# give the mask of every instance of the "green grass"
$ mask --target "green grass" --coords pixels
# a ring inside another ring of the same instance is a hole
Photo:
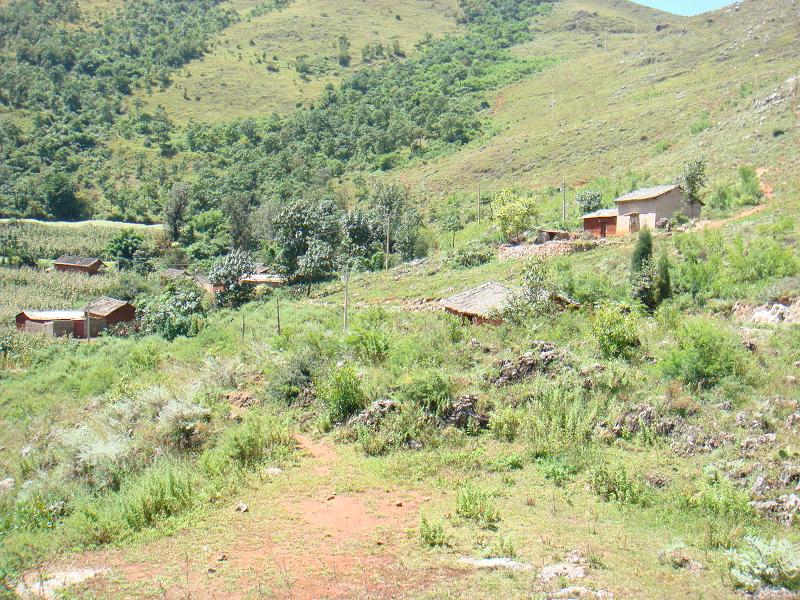
[[[335,2],[331,0],[293,0],[287,8],[251,18],[247,16],[255,3],[251,0],[235,0],[232,4],[242,17],[241,21],[228,28],[204,57],[189,64],[174,76],[171,87],[142,98],[151,109],[162,104],[177,122],[192,120],[215,122],[240,117],[265,116],[274,112],[285,113],[316,99],[327,83],[336,82],[362,65],[361,49],[365,44],[378,42],[388,47],[395,39],[407,54],[413,54],[415,43],[428,33],[438,36],[458,31],[456,20],[458,5],[454,0],[414,1],[400,4],[383,0],[365,3],[354,0]],[[352,60],[349,67],[343,68],[337,62],[337,38],[344,33],[350,38]],[[302,56],[313,65],[315,74],[303,79],[295,68],[295,61]]]

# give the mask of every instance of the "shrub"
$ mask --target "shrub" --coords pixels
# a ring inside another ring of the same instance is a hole
[[[474,522],[485,528],[494,529],[500,520],[500,515],[498,510],[494,506],[490,494],[482,489],[471,484],[466,484],[459,489],[456,501],[456,512],[460,517]]]
[[[795,591],[800,590],[800,547],[785,539],[779,540],[774,538],[769,542],[757,537],[746,537],[744,547],[728,552],[731,574],[737,586],[753,592],[762,587],[771,586],[783,588]]]
[[[430,547],[439,547],[447,545],[447,540],[443,526],[439,523],[432,523],[428,521],[424,515],[421,515],[419,531],[421,544]]]
[[[62,435],[62,441],[66,454],[67,461],[71,468],[73,475],[79,478],[95,489],[117,489],[124,477],[131,455],[132,448],[129,439],[114,433],[98,432],[86,425],[82,425]]]
[[[259,414],[250,414],[243,423],[230,427],[221,435],[214,448],[207,451],[200,457],[200,465],[211,476],[223,476],[232,470],[239,472],[255,466],[268,459],[278,459],[287,456],[294,447],[294,442],[285,423]]]
[[[212,355],[205,358],[206,376],[208,383],[224,388],[236,388],[242,382],[245,377],[247,372],[247,368],[243,362],[238,358],[217,357]]]
[[[388,356],[390,348],[389,335],[381,329],[377,328],[362,328],[358,327],[347,338],[348,345],[352,348],[359,359],[365,362],[376,364],[380,364],[385,362]]]
[[[346,365],[335,370],[321,388],[319,394],[327,409],[328,417],[332,423],[341,423],[345,421],[352,415],[364,407],[366,400],[366,395],[362,388],[361,382],[352,366]]]
[[[362,450],[368,455],[373,456],[381,455],[395,449],[436,447],[441,441],[441,435],[436,419],[426,413],[418,406],[408,404],[401,406],[400,410],[390,414],[380,422],[378,429],[359,427],[357,431],[357,438]]]
[[[168,443],[179,448],[184,449],[198,445],[202,440],[202,435],[210,417],[210,410],[194,404],[184,399],[174,399],[166,404],[158,416],[158,426],[161,434]]]
[[[622,504],[631,504],[646,505],[648,501],[647,491],[643,483],[629,476],[624,467],[620,465],[615,468],[610,468],[606,466],[602,466],[591,472],[589,481],[591,489],[604,500],[618,502]]]
[[[625,358],[630,357],[640,344],[637,332],[637,321],[634,314],[622,307],[607,305],[597,311],[592,321],[592,330],[598,344],[601,355],[606,358]]]
[[[153,525],[160,519],[178,514],[190,506],[195,499],[195,481],[191,470],[183,463],[167,461],[162,461],[154,465],[140,476],[126,482],[120,490],[118,507],[120,516],[132,530],[137,531]]]
[[[543,456],[559,452],[569,448],[577,448],[587,443],[592,437],[600,414],[605,408],[601,400],[587,400],[578,387],[558,384],[547,388],[530,399],[530,406],[521,432],[536,456]]]
[[[446,408],[451,398],[452,390],[451,382],[440,372],[433,370],[429,370],[415,373],[412,377],[406,380],[398,393],[401,400],[414,404],[430,414],[440,416]]]
[[[495,211],[495,216],[503,233],[508,239],[519,240],[522,234],[534,225],[539,215],[539,207],[535,198],[519,196],[510,190],[503,190],[494,197]]]
[[[743,361],[739,345],[732,335],[721,329],[713,323],[699,320],[693,320],[683,325],[678,331],[676,344],[661,360],[661,369],[666,376],[678,379],[687,384],[703,388],[713,387],[726,377],[742,373]]]
[[[226,256],[217,260],[211,269],[208,276],[213,283],[224,285],[224,290],[216,295],[216,300],[221,306],[232,307],[238,307],[252,299],[253,285],[240,282],[241,278],[254,273],[254,263],[249,253],[236,249]]]
[[[523,409],[513,407],[505,406],[494,411],[489,422],[489,430],[497,439],[508,442],[513,442],[516,438],[523,424],[525,413]]]
[[[456,269],[463,269],[476,267],[490,262],[494,256],[494,250],[491,246],[475,241],[471,241],[456,249],[444,258],[444,262],[451,268]]]
[[[304,389],[312,385],[312,379],[316,366],[316,360],[306,354],[292,355],[285,367],[279,369],[275,375],[270,379],[269,386],[270,393],[277,399],[289,404],[293,403]]]
[[[583,213],[591,213],[603,207],[603,200],[602,193],[597,190],[584,190],[576,194],[575,201],[576,203]]]
[[[750,496],[746,490],[738,489],[726,478],[714,472],[710,477],[703,481],[695,493],[685,498],[684,503],[687,508],[716,517],[727,517],[735,519],[739,522],[753,516],[753,508],[750,504]]]
[[[202,318],[205,312],[202,302],[202,292],[193,282],[185,281],[177,281],[170,284],[162,294],[145,298],[140,301],[137,308],[137,313],[143,333],[152,333],[161,335],[168,340],[173,340],[177,337],[195,335],[202,328],[203,322]]]

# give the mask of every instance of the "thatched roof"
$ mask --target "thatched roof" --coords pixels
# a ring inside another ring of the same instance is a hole
[[[92,317],[106,317],[128,304],[127,302],[108,297],[101,297],[89,303],[84,307],[84,311],[87,311]]]
[[[54,264],[59,265],[86,267],[91,267],[97,264],[103,264],[99,258],[91,257],[83,257],[68,255],[63,255],[54,261]]]
[[[441,301],[442,306],[448,310],[468,317],[494,318],[507,304],[513,292],[508,288],[492,281],[452,296]]]

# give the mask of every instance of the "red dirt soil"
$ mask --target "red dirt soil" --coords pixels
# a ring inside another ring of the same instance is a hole
[[[270,597],[298,599],[313,598],[402,598],[451,577],[463,576],[466,572],[443,564],[409,565],[404,550],[409,542],[416,543],[414,531],[420,507],[426,500],[419,492],[393,492],[375,489],[336,495],[332,493],[337,451],[329,444],[298,435],[298,445],[306,456],[299,466],[281,475],[290,478],[311,472],[320,479],[318,487],[293,494],[291,486],[275,500],[248,499],[249,510],[244,513],[224,512],[221,536],[211,533],[198,540],[198,532],[187,531],[150,543],[135,552],[137,557],[148,557],[141,561],[128,559],[120,549],[86,553],[65,563],[51,565],[47,568],[54,571],[85,566],[109,569],[78,588],[98,597],[202,598],[231,599]]]

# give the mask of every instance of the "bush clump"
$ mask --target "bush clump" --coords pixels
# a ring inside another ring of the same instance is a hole
[[[442,416],[450,401],[452,393],[452,385],[448,378],[438,371],[432,370],[427,370],[415,374],[404,383],[398,394],[401,400],[418,406],[431,415]]]
[[[447,538],[443,526],[439,523],[433,523],[427,520],[423,514],[420,520],[419,535],[420,533],[420,540],[423,546],[432,547],[439,547],[447,545]]]
[[[158,427],[163,438],[171,445],[180,449],[186,449],[196,446],[201,442],[208,423],[210,419],[210,411],[185,399],[173,399],[167,403],[158,415]]]
[[[277,459],[285,457],[293,450],[294,442],[285,423],[259,414],[251,414],[245,421],[226,430],[221,436],[214,447],[204,453],[200,458],[200,465],[211,476],[223,476],[232,471],[240,472],[257,465],[268,459]]]
[[[366,402],[366,395],[363,389],[360,379],[352,366],[346,365],[335,370],[324,383],[321,387],[319,396],[327,408],[327,416],[331,423],[341,423],[363,408]]]
[[[741,548],[729,552],[730,570],[736,586],[753,592],[762,587],[771,586],[788,589],[794,591],[800,590],[800,548],[786,539],[780,540],[774,538],[769,542],[757,537],[745,537],[745,545]]]
[[[605,501],[612,501],[627,504],[646,505],[648,501],[647,491],[644,484],[629,475],[623,466],[619,465],[615,469],[603,465],[591,472],[589,481],[592,490]]]
[[[622,307],[614,306],[605,306],[597,311],[592,322],[592,330],[598,345],[601,355],[606,358],[629,358],[639,346],[640,342],[637,332],[638,325],[635,315]]]
[[[490,262],[494,256],[494,250],[491,246],[475,241],[471,241],[456,249],[444,258],[445,263],[452,269],[463,269],[476,267]]]
[[[456,512],[460,517],[474,522],[485,528],[494,529],[500,520],[500,514],[493,504],[491,496],[488,492],[471,484],[467,484],[459,489],[456,501]]]
[[[683,325],[678,331],[676,345],[662,358],[661,367],[666,376],[680,380],[687,384],[701,388],[709,388],[715,386],[724,378],[738,374],[743,374],[743,359],[739,345],[732,335],[707,321],[693,320]]]

